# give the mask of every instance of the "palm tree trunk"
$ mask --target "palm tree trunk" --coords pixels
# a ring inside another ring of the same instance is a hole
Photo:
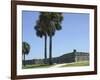
[[[25,53],[24,55],[24,67],[25,65]]]
[[[49,41],[50,39],[49,44],[49,64],[52,65],[52,36],[49,36]]]
[[[45,59],[44,60],[45,65],[47,62],[47,35],[43,36],[45,37],[45,43],[44,54]]]

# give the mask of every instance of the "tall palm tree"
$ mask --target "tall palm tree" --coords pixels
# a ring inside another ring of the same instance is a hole
[[[61,24],[61,23],[63,19],[62,13],[57,13],[51,12],[53,13],[48,13],[48,18],[47,16],[48,24],[48,29],[49,43],[49,63],[51,66],[52,62],[52,38],[55,34],[56,30],[61,30],[62,29]]]
[[[28,55],[30,51],[30,45],[26,42],[22,42],[22,53],[24,57],[24,67],[25,65],[25,55]]]
[[[48,12],[41,12],[39,18],[38,22],[37,20],[37,25],[35,26],[36,32],[36,34],[40,37],[45,36],[45,51],[46,51],[47,47],[46,49],[47,45],[46,47],[47,43],[47,41],[46,43],[47,39],[47,36],[49,36],[49,64],[52,64],[52,36],[54,36],[56,31],[57,30],[61,30],[62,26],[61,28],[61,23],[63,19],[62,13]],[[45,52],[45,60],[47,57],[46,58],[47,55],[46,54],[47,52]]]
[[[45,22],[45,16],[41,13],[43,12],[40,12],[39,21],[38,19],[35,27],[34,27],[36,31],[36,35],[41,38],[44,36],[44,45],[45,43],[44,50],[44,63],[47,63],[47,31],[46,33],[47,29]]]

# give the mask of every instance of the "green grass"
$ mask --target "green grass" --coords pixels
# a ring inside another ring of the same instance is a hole
[[[56,64],[51,65],[47,64],[35,64],[27,65],[26,63],[25,67],[23,64],[22,69],[24,69],[37,68],[49,68],[55,65],[58,65]],[[67,63],[65,63],[65,65],[59,67],[69,67],[82,66],[89,66],[89,61],[78,61],[80,62]]]
[[[24,64],[22,68],[24,69],[33,68],[47,68],[51,66],[52,65],[46,64],[34,64],[30,65],[25,65],[24,67]]]
[[[89,61],[79,61],[81,62],[77,62],[66,64],[60,67],[69,67],[82,66],[89,66]]]

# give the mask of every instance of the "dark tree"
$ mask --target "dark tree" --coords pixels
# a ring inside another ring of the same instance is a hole
[[[48,20],[47,18],[48,22],[48,29],[49,43],[49,63],[51,66],[52,62],[52,37],[56,34],[54,33],[58,30],[61,30],[62,29],[61,24],[61,23],[63,19],[63,17],[61,13],[55,13],[51,12],[53,13],[48,13],[48,18],[47,16]]]
[[[45,38],[45,49],[44,47],[45,51],[45,60],[47,57],[46,53],[47,54],[46,50],[47,52],[47,45],[46,47],[47,43],[47,35],[49,38],[49,63],[51,66],[52,62],[52,37],[56,34],[54,33],[58,30],[61,30],[62,29],[61,24],[61,23],[63,19],[62,13],[48,12],[41,12],[39,18],[39,20],[37,22],[36,27],[35,25],[36,34],[40,37],[44,36]]]
[[[45,16],[41,13],[40,12],[39,21],[38,19],[35,27],[36,33],[37,36],[41,38],[44,37],[44,62],[46,65],[47,61],[47,27],[45,21]]]
[[[30,45],[26,42],[22,42],[22,53],[24,57],[24,67],[25,65],[25,55],[28,55],[30,51]]]

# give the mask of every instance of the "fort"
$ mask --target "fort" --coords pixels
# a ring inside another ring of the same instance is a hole
[[[83,52],[78,52],[75,50],[72,51],[74,52],[67,53],[63,55],[58,57],[54,57],[53,56],[52,61],[54,64],[67,63],[75,62],[82,61],[89,61],[89,53]],[[25,64],[43,64],[44,63],[44,59],[33,59],[31,60],[27,60],[26,59]],[[47,59],[47,64],[49,60],[50,59]]]

